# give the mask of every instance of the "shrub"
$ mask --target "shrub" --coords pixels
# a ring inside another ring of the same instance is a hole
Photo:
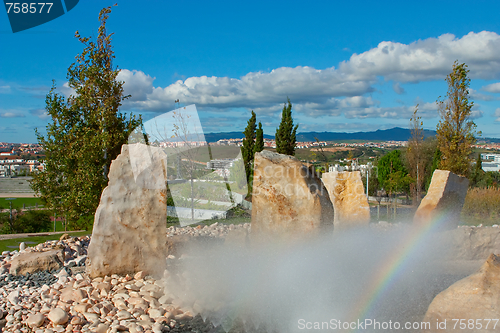
[[[0,224],[2,224],[2,233],[35,233],[42,232],[51,231],[51,226],[52,224],[50,216],[50,212],[43,210],[30,210],[23,212],[19,210],[13,212],[13,216],[12,223],[10,223],[10,214],[4,214],[0,219]]]
[[[78,220],[74,222],[70,222],[69,227],[73,230],[87,230],[85,231],[91,230],[94,222],[94,215],[84,215],[86,216],[81,216]]]
[[[466,223],[473,224],[496,224],[500,219],[500,188],[488,187],[490,188],[472,188],[468,190],[465,200],[464,206],[462,210],[462,218]]]

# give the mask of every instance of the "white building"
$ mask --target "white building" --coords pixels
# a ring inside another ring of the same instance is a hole
[[[482,167],[483,171],[496,171],[496,172],[500,171],[500,154],[494,154],[484,153],[486,154],[481,154],[482,163]]]
[[[43,164],[36,160],[30,160],[26,161],[21,159],[12,159],[10,160],[0,160],[0,177],[8,177],[22,173],[29,173],[37,171],[40,171],[44,169],[44,164]]]

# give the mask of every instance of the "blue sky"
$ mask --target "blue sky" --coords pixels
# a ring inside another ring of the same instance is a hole
[[[122,112],[140,113],[147,120],[175,108],[174,100],[179,99],[181,105],[195,104],[205,132],[243,131],[251,111],[255,110],[266,134],[273,135],[279,123],[282,106],[288,95],[292,102],[294,119],[300,131],[364,131],[407,126],[417,102],[426,129],[434,129],[439,119],[436,104],[437,97],[446,95],[447,87],[444,80],[455,60],[469,64],[474,120],[485,137],[500,137],[500,19],[500,1],[490,1],[351,2],[255,1],[109,1],[83,0],[70,12],[50,22],[22,32],[12,33],[6,13],[0,9],[0,35],[2,50],[0,57],[0,141],[17,142],[36,142],[34,128],[43,133],[49,120],[44,112],[44,100],[54,78],[61,94],[70,94],[65,87],[67,69],[84,47],[73,37],[76,29],[84,36],[96,35],[99,24],[98,15],[101,8],[115,3],[107,27],[114,35],[115,64],[122,70],[119,78],[125,82],[125,92],[133,96],[122,107]]]

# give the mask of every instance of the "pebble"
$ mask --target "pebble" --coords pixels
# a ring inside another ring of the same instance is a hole
[[[2,331],[23,333],[27,332],[46,333],[64,332],[95,333],[117,332],[124,331],[140,333],[179,332],[189,331],[208,332],[214,329],[213,325],[181,307],[182,302],[170,293],[166,296],[164,289],[170,274],[166,272],[166,279],[154,280],[144,272],[138,272],[133,275],[121,276],[115,275],[91,279],[84,272],[90,236],[76,238],[64,235],[59,241],[51,241],[31,247],[20,246],[18,251],[3,251],[0,257],[0,320],[6,324]],[[46,251],[57,247],[64,248],[65,258],[64,267],[59,270],[38,272],[24,276],[9,275],[10,261],[21,252],[25,253]],[[224,237],[231,230],[237,228],[251,229],[249,224],[230,227],[226,225],[215,223],[210,226],[186,227],[171,227],[167,229],[167,236],[182,235],[200,236],[217,238]],[[167,261],[175,266],[179,258],[169,254]],[[183,260],[189,260],[185,255]]]
[[[37,328],[41,326],[44,322],[45,321],[45,317],[43,314],[40,313],[34,314],[29,315],[26,321],[27,325],[33,328]]]
[[[59,308],[53,308],[49,313],[47,317],[53,324],[58,325],[66,324],[69,318],[68,314],[63,309]]]

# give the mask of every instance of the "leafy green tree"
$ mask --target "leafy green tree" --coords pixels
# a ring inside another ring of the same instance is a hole
[[[289,98],[288,99],[284,106],[282,112],[281,122],[276,132],[275,139],[276,145],[276,149],[277,153],[295,156],[296,132],[299,126],[293,124],[292,113],[292,104]]]
[[[437,139],[433,150],[432,158],[431,162],[426,169],[427,175],[427,177],[425,183],[425,188],[428,190],[430,183],[432,179],[432,176],[435,170],[439,169],[439,165],[442,159],[442,153],[437,144]],[[430,150],[433,147],[429,147]]]
[[[402,190],[407,191],[410,189],[405,186],[409,184],[404,177],[409,174],[406,168],[402,159],[402,155],[400,150],[394,150],[381,158],[378,163],[378,177],[379,183],[386,191],[390,192],[396,190]],[[402,184],[395,184],[399,180],[404,181]],[[397,176],[393,174],[399,173]]]
[[[251,179],[253,171],[253,162],[255,151],[256,127],[256,114],[252,109],[251,113],[251,117],[248,121],[247,126],[243,133],[245,136],[242,143],[243,144],[242,151],[243,162],[245,167],[246,176],[248,184],[251,184]]]
[[[106,22],[112,7],[102,9],[99,15],[100,25],[96,41],[86,37],[81,37],[77,30],[75,36],[84,46],[83,52],[76,57],[76,62],[69,67],[67,76],[69,85],[75,92],[65,101],[64,97],[55,92],[55,84],[46,97],[46,111],[51,116],[52,122],[48,124],[46,137],[36,131],[38,141],[46,153],[45,170],[35,175],[31,183],[32,187],[41,197],[47,207],[67,216],[68,221],[73,228],[80,228],[79,222],[82,216],[93,215],[99,203],[101,192],[107,184],[107,176],[110,164],[120,152],[121,148],[135,128],[142,126],[142,117],[137,118],[132,115],[128,118],[118,111],[122,101],[126,98],[123,94],[123,82],[117,81],[118,70],[112,63],[114,56],[111,44],[112,34],[106,33]]]
[[[254,148],[254,152],[262,152],[260,151],[264,150],[264,142],[263,131],[261,122],[259,122],[259,125],[257,130],[256,131],[256,139]]]
[[[465,63],[460,64],[455,60],[452,71],[446,78],[448,85],[447,99],[443,100],[437,102],[441,117],[436,129],[439,148],[442,154],[442,156],[439,166],[440,169],[448,170],[456,174],[464,176],[468,176],[470,172],[470,160],[469,156],[472,152],[472,145],[476,142],[475,133],[476,124],[470,119],[472,107],[474,103],[469,101],[469,90],[470,80],[467,75],[469,72]]]
[[[409,187],[413,180],[410,176],[403,171],[400,170],[395,172],[390,173],[388,178],[385,183],[386,188],[389,193],[394,193],[403,191],[404,192],[408,192]]]
[[[471,174],[470,181],[471,179],[470,187],[473,187],[480,186],[484,179],[485,173],[482,169],[482,163],[481,154],[479,153],[473,170]]]

